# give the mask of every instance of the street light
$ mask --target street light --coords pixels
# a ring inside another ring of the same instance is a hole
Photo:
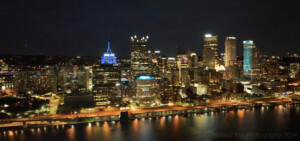
[[[78,112],[75,111],[74,114],[76,114],[76,118],[78,118]]]

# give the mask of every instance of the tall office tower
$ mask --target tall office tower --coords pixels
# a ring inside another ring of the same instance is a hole
[[[159,60],[158,58],[159,75],[161,77],[166,77],[167,71],[167,65],[168,61],[166,56],[161,56]]]
[[[103,54],[103,56],[101,58],[101,64],[110,64],[117,65],[117,58],[114,53],[113,54],[110,47],[110,43],[108,40],[108,45],[107,52]]]
[[[191,53],[189,56],[190,63],[189,68],[198,68],[198,57],[196,53]]]
[[[164,77],[167,77],[171,82],[172,86],[181,86],[179,85],[179,81],[178,78],[179,80],[177,65],[176,58],[174,57],[168,57],[166,67],[166,74],[165,72],[166,76]]]
[[[247,40],[249,41],[243,41],[244,54],[243,67],[244,73],[243,73],[245,78],[252,79],[254,75],[255,76],[258,76],[259,74],[259,70],[258,53],[257,49],[253,41],[251,40]]]
[[[166,78],[162,78],[161,80],[160,78],[158,93],[159,99],[160,99],[162,104],[168,104],[168,105],[176,102],[175,96],[176,96],[172,86],[170,80]]]
[[[188,74],[189,72],[189,78],[190,84],[192,84],[196,82],[197,82],[198,79],[197,78],[198,74],[197,76],[198,72],[198,57],[196,53],[191,53],[189,56],[189,61],[190,59]]]
[[[236,37],[226,37],[225,44],[225,67],[232,66],[236,60],[236,45],[237,47],[236,41]]]
[[[158,65],[158,63],[161,57],[161,54],[159,50],[154,50],[156,51],[150,50],[148,51],[149,57],[149,59],[152,64],[157,65]]]
[[[140,39],[138,39],[136,35],[131,37],[131,47],[132,45],[131,52],[131,67],[133,80],[135,80],[138,76],[143,75],[148,75],[149,67],[149,56],[147,50],[148,52],[148,43],[149,37],[147,36]]]
[[[253,59],[252,63],[253,67],[252,65],[252,70],[253,78],[260,78],[261,76],[261,65],[260,60],[259,51],[257,47],[255,47],[253,51]]]
[[[155,101],[157,91],[155,85],[155,79],[154,77],[146,76],[139,76],[137,79],[137,88],[136,97],[140,104],[144,104],[150,106],[151,103],[152,105]]]
[[[96,105],[95,106],[103,108],[111,104],[110,98],[111,99],[116,99],[116,98],[121,96],[120,86],[121,78],[121,73],[120,69],[116,66],[114,66],[111,64],[100,64],[102,65],[94,66],[93,71],[93,88],[92,93],[93,91],[94,100]]]
[[[92,88],[92,68],[88,67],[80,66],[78,70],[77,69],[77,74],[78,82],[79,90],[91,90]]]
[[[177,66],[179,73],[179,79],[178,77],[179,82],[183,87],[188,83],[189,79],[188,71],[189,63],[189,57],[187,53],[187,52],[184,51],[180,49],[178,49],[176,57]]]
[[[149,50],[148,52],[149,58],[149,71],[148,71],[149,73],[148,74],[152,76],[161,76],[161,72],[160,70],[159,63],[161,59],[161,55],[160,51],[156,50],[157,51],[153,51]]]
[[[204,65],[212,69],[216,68],[215,67],[216,61],[218,60],[216,60],[218,56],[218,35],[205,34],[204,38],[204,42],[203,57]]]

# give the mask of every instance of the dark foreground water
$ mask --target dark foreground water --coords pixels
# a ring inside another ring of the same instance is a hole
[[[144,141],[151,141],[162,140],[166,141],[181,140],[185,141],[216,140],[299,140],[300,136],[300,106],[284,106],[280,105],[280,106],[241,110],[236,110],[224,112],[214,112],[210,113],[189,115],[188,117],[180,116],[174,116],[159,118],[132,120],[129,124],[125,125],[118,122],[110,122],[90,123],[66,126],[52,127],[32,128],[27,131],[19,129],[12,130],[0,131],[0,141],[8,141],[12,140],[21,141],[79,141],[83,140],[100,141],[118,140],[131,141],[139,140]]]

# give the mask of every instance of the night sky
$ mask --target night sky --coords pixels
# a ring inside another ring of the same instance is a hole
[[[110,40],[112,51],[120,57],[129,57],[130,49],[130,36],[137,34],[138,36],[149,35],[150,41],[149,49],[158,49],[168,56],[174,56],[176,52],[176,46],[184,49],[188,49],[202,56],[203,44],[203,37],[205,33],[219,34],[219,53],[224,51],[224,41],[226,36],[231,35],[237,37],[238,45],[238,55],[242,55],[242,41],[248,39],[254,40],[261,53],[268,54],[285,55],[288,51],[292,53],[299,53],[300,31],[300,15],[299,0],[198,0],[110,0],[106,1],[102,0],[71,0],[0,0],[0,54],[22,54],[24,51],[25,40],[29,41],[29,54],[33,54],[44,53],[48,55],[66,55],[101,56],[106,49],[107,40]]]

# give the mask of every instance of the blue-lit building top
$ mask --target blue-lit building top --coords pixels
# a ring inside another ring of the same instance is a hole
[[[110,64],[117,65],[117,58],[114,53],[113,54],[110,47],[110,43],[108,40],[108,45],[107,52],[103,54],[103,56],[101,58],[101,64]]]
[[[140,80],[149,80],[154,79],[154,77],[146,76],[141,76],[137,78]]]
[[[246,40],[248,41],[243,41],[244,54],[242,55],[244,55],[243,64],[244,77],[249,78],[251,78],[252,64],[253,52],[252,54],[253,50],[254,46],[255,48],[254,42],[251,40]]]

